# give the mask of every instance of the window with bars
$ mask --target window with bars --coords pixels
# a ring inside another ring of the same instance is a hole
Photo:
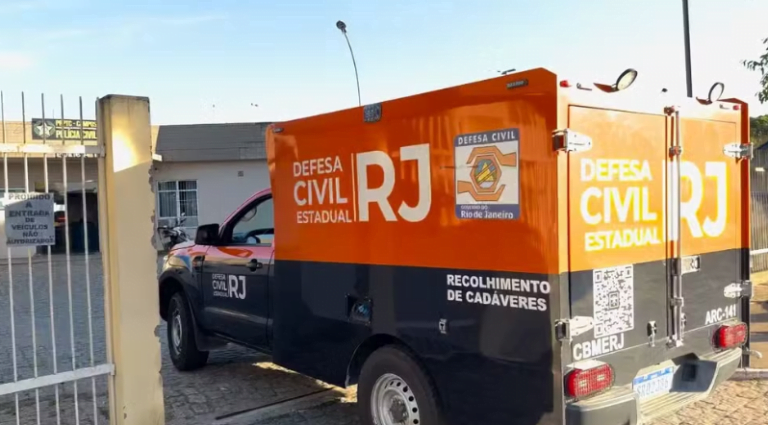
[[[171,181],[159,182],[157,190],[158,202],[157,210],[159,226],[174,226],[184,215],[185,221],[181,227],[190,228],[196,228],[198,225],[198,207],[197,184],[196,180],[183,180],[181,181]]]

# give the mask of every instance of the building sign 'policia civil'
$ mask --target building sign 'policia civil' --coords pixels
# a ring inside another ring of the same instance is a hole
[[[32,129],[32,138],[35,140],[49,140],[53,141],[76,140],[93,141],[97,140],[97,124],[95,120],[52,119],[33,118],[31,121]]]

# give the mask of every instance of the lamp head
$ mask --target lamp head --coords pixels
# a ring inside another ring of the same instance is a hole
[[[711,104],[711,102],[719,101],[724,92],[724,84],[721,82],[716,82],[710,89],[708,95],[708,100]]]
[[[626,90],[636,79],[639,73],[635,70],[630,68],[624,71],[618,78],[614,86],[617,91]]]

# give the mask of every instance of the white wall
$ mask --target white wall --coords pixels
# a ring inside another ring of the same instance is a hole
[[[239,161],[209,162],[178,162],[174,163],[154,162],[154,173],[155,191],[157,187],[157,182],[165,181],[196,180],[198,189],[198,204],[199,224],[221,223],[224,219],[253,194],[270,186],[268,167],[265,160],[243,160]],[[238,172],[242,172],[243,176],[238,176]]]

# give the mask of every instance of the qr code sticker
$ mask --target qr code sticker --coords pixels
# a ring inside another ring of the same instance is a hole
[[[634,299],[633,276],[633,265],[593,270],[593,297],[594,333],[595,339],[624,332],[634,329]]]

